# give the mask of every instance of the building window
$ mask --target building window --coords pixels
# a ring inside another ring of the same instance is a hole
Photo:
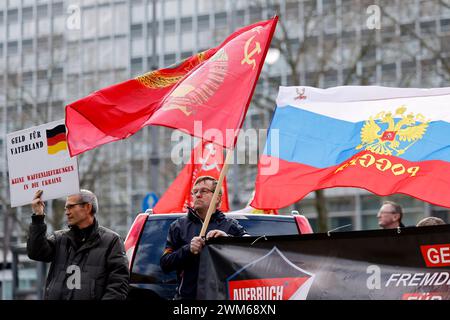
[[[125,34],[127,31],[129,24],[128,10],[125,4],[121,4],[119,3],[114,6],[114,20],[113,24],[114,28],[114,32],[117,34]],[[124,13],[128,13],[125,16]]]
[[[33,81],[33,72],[29,71],[31,72],[24,72],[22,76],[23,82],[26,87],[27,85],[27,87],[32,85]]]
[[[380,199],[376,196],[372,195],[364,195],[362,196],[361,197],[361,209],[363,210],[370,211],[374,210],[378,211],[381,205]]]
[[[327,205],[330,212],[353,212],[355,207],[353,199],[353,197],[341,197],[343,198],[338,198],[330,199],[327,201]]]
[[[47,4],[42,4],[44,5],[39,5],[37,8],[37,16],[39,19],[46,18],[48,14],[48,8]]]
[[[192,56],[192,52],[190,51],[184,51],[186,52],[182,52],[181,55],[181,60],[188,58]]]
[[[415,30],[414,23],[408,23],[410,24],[405,24],[400,26],[400,30],[401,36],[406,36],[411,35],[414,31]]]
[[[250,9],[250,22],[253,23],[257,22],[261,20],[262,20],[262,8],[260,7],[255,7],[254,9],[253,7],[251,11]]]
[[[47,51],[49,46],[48,39],[49,38],[44,37],[43,38],[39,38],[38,41],[37,46],[37,50],[40,52]]]
[[[167,33],[175,33],[175,20],[171,19],[173,20],[168,20],[164,21],[164,32]]]
[[[31,7],[25,7],[27,8],[23,8],[22,13],[22,21],[24,22],[31,21],[33,17],[33,8]]]
[[[380,229],[376,215],[366,215],[362,217],[362,229]]]
[[[132,38],[141,38],[143,34],[143,31],[142,24],[134,24],[130,26],[132,27],[131,28],[130,33]]]
[[[198,30],[200,31],[209,29],[209,15],[201,15],[203,16],[198,16],[198,21],[197,19],[198,26]]]
[[[222,13],[216,13],[215,16],[215,23],[216,27],[220,27],[227,26],[227,16],[225,12],[220,12]]]
[[[335,232],[346,231],[350,231],[354,229],[353,221],[352,217],[334,217],[330,219],[330,230],[332,230],[338,228],[340,229],[333,231]],[[346,226],[348,227],[343,227]]]
[[[329,87],[336,86],[337,84],[337,71],[335,70],[328,70],[327,72],[326,70],[324,77],[325,87]]]
[[[394,63],[389,63],[391,64],[386,64],[382,65],[382,81],[387,84],[389,82],[395,81],[396,79],[396,64]]]
[[[168,54],[164,56],[164,65],[167,66],[174,65],[172,64],[176,63],[176,55],[174,54]]]
[[[61,2],[57,3],[53,3],[52,8],[52,14],[54,17],[63,15],[64,14],[64,10],[63,3]]]
[[[429,21],[431,22],[424,22],[420,23],[421,33],[425,35],[431,35],[435,34],[436,30],[435,23],[434,21]]]
[[[440,19],[441,31],[442,32],[449,32],[450,30],[450,19],[442,19],[441,21]]]
[[[143,63],[142,58],[135,58],[131,59],[131,71],[132,75],[138,75],[142,73]]]
[[[8,42],[8,48],[7,46],[8,55],[13,55],[18,53],[18,42],[16,41],[10,41],[12,42]]]
[[[29,39],[22,41],[22,51],[24,54],[28,53],[32,53],[33,51],[33,40]]]
[[[186,18],[182,18],[181,21],[181,30],[184,32],[193,30],[192,29],[192,18],[190,17]]]
[[[52,81],[55,83],[61,83],[63,80],[63,69],[61,68],[54,68],[52,74]]]
[[[8,15],[7,13],[8,19],[8,23],[12,24],[13,23],[17,23],[18,21],[18,9],[10,9],[12,10],[8,10]]]
[[[111,7],[107,6],[104,6],[99,8],[97,16],[99,31],[98,29],[99,36],[109,36],[113,31],[113,11]]]

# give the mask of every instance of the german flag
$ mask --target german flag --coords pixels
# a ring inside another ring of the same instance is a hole
[[[48,154],[55,154],[61,151],[67,150],[66,128],[64,124],[61,124],[51,129],[47,130],[46,131],[48,150]]]

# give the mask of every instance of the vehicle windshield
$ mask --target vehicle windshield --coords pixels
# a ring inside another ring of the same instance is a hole
[[[155,219],[151,217],[146,223],[140,239],[131,272],[131,282],[138,285],[152,290],[158,293],[160,296],[167,297],[173,296],[176,285],[176,272],[165,273],[161,270],[159,262],[163,252],[169,227],[176,217],[159,217]],[[259,236],[264,235],[268,236],[277,235],[287,235],[298,234],[297,227],[294,218],[273,217],[258,216],[247,216],[247,218],[236,218],[239,222],[247,231],[252,236]]]

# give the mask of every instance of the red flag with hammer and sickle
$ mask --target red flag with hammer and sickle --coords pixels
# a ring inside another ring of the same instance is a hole
[[[242,125],[272,38],[278,18],[274,17],[242,28],[233,33],[219,46],[195,55],[171,67],[154,71],[124,82],[96,91],[88,96],[66,106],[66,122],[69,152],[71,157],[106,143],[129,137],[145,126],[150,125],[159,125],[181,130],[189,134],[228,148],[235,146],[238,133]]]
[[[187,211],[187,206],[191,206],[192,197],[191,193],[195,180],[201,176],[210,176],[218,180],[224,161],[222,147],[209,142],[204,141],[199,143],[192,151],[190,160],[184,168],[159,200],[153,209],[153,213],[178,213]],[[222,185],[222,200],[219,209],[224,212],[229,211],[228,195],[227,190],[226,177]]]

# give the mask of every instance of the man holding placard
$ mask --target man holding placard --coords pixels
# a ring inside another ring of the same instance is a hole
[[[65,212],[70,228],[54,232],[51,236],[47,237],[46,232],[47,227],[44,221],[45,216],[44,209],[45,205],[41,198],[43,191],[37,190],[31,205],[33,212],[27,244],[27,252],[30,259],[52,263],[47,278],[44,298],[51,300],[123,300],[127,297],[129,278],[128,262],[125,252],[123,243],[118,234],[108,229],[98,225],[95,215],[98,210],[98,203],[96,195],[90,191],[81,189],[79,193],[66,197]]]

